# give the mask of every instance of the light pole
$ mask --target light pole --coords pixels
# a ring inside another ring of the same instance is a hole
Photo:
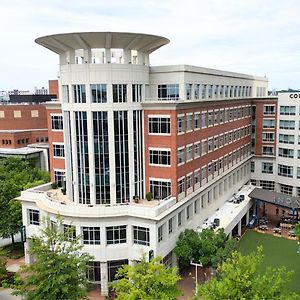
[[[198,275],[197,271],[197,267],[203,267],[202,263],[194,263],[192,259],[191,258],[190,264],[194,266],[195,266],[195,296],[197,295],[198,289],[198,281],[197,279]]]

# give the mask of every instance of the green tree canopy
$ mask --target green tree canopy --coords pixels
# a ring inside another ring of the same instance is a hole
[[[261,263],[263,258],[262,248],[258,248],[257,251],[245,256],[238,252],[234,251],[230,257],[218,267],[217,277],[213,278],[204,284],[199,286],[198,293],[195,299],[208,300],[218,300],[222,299],[239,300],[286,300],[299,299],[299,295],[286,292],[285,287],[286,282],[291,278],[293,272],[288,272],[284,267],[276,269],[272,268],[268,268],[264,273],[258,272],[258,267]]]
[[[225,233],[223,229],[220,229],[215,232],[214,230],[210,229],[205,229],[200,233],[197,232],[191,229],[187,229],[180,234],[175,248],[175,252],[178,258],[180,267],[188,266],[191,260],[198,263],[202,263],[204,267],[212,267],[216,268],[219,263],[220,263],[230,256],[232,252],[236,246],[236,242],[233,238],[228,240]]]
[[[176,282],[181,278],[177,274],[177,269],[166,267],[161,261],[161,257],[157,257],[148,262],[143,256],[142,260],[134,265],[126,265],[120,268],[117,273],[118,281],[113,284],[113,288],[117,295],[117,300],[174,300],[180,293]]]
[[[35,263],[21,267],[21,276],[14,287],[14,294],[24,296],[29,300],[60,300],[77,300],[85,298],[87,293],[88,280],[86,276],[89,267],[88,262],[93,258],[86,253],[79,252],[83,246],[80,242],[80,237],[73,238],[73,227],[63,230],[63,221],[58,217],[56,226],[47,226],[41,231],[41,235],[37,236],[33,236],[29,243],[29,254],[33,255],[35,259]],[[51,220],[47,220],[45,224],[49,224]]]
[[[22,215],[20,202],[13,199],[19,196],[21,191],[27,188],[48,182],[49,180],[49,173],[35,168],[29,163],[31,162],[15,157],[10,157],[8,158],[0,159],[0,237],[5,238],[11,236],[13,239],[13,235],[19,231],[22,224]]]

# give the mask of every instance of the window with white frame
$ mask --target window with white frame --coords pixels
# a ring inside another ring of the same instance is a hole
[[[273,163],[267,162],[262,162],[262,173],[273,174]]]
[[[92,102],[95,103],[106,103],[107,101],[107,85],[105,84],[91,84],[91,92]]]
[[[186,188],[188,189],[193,187],[193,176],[194,175],[190,174],[186,176]]]
[[[278,164],[278,174],[279,176],[288,177],[292,178],[293,176],[293,166],[284,165],[280,164]]]
[[[135,102],[141,102],[142,100],[142,84],[132,84],[132,101]]]
[[[201,115],[201,128],[206,128],[207,126],[207,112],[202,112]]]
[[[294,144],[294,135],[280,134],[279,135],[279,142],[281,143],[290,144]]]
[[[214,139],[213,146],[214,150],[218,148],[219,137],[218,136],[214,137]]]
[[[184,177],[180,179],[178,181],[178,195],[185,192],[185,179]]]
[[[194,129],[197,130],[195,129],[200,129],[200,113],[195,113],[194,116]]]
[[[263,188],[263,189],[270,190],[274,191],[275,187],[275,183],[274,181],[260,180],[259,185],[259,186]]]
[[[73,85],[73,89],[74,101],[76,103],[86,103],[86,94],[85,85],[81,84],[77,84],[79,85]]]
[[[280,120],[279,123],[279,128],[281,129],[294,130],[295,128],[295,121],[291,120]]]
[[[64,186],[65,176],[65,171],[63,170],[54,170],[54,179],[57,184],[58,187],[62,187]]]
[[[201,88],[201,84],[195,84],[194,87],[194,99],[196,100],[200,99]]]
[[[151,149],[151,148],[149,149],[150,165],[163,165],[170,166],[171,164],[171,151],[167,149],[166,150],[158,149]]]
[[[194,201],[194,214],[197,214],[199,210],[199,208],[200,200],[198,199]]]
[[[178,227],[182,225],[182,219],[183,211],[180,211],[177,216],[177,223]]]
[[[264,105],[263,112],[264,115],[274,115],[275,113],[275,105]]]
[[[150,232],[149,228],[142,227],[138,226],[133,226],[133,242],[134,244],[138,244],[148,246],[150,245]]]
[[[201,152],[202,156],[206,154],[207,154],[207,140],[202,140],[201,143]]]
[[[263,119],[263,128],[275,128],[275,120],[273,119]]]
[[[83,244],[96,245],[100,245],[100,227],[82,227]]]
[[[280,184],[280,192],[284,194],[291,195],[293,194],[293,186],[282,184]]]
[[[297,155],[298,153],[297,158],[300,159],[300,150],[298,150]]]
[[[209,138],[208,141],[208,152],[211,152],[213,149],[213,138]]]
[[[168,222],[168,229],[170,235],[173,231],[173,229],[174,217],[173,217],[169,219]]]
[[[191,114],[187,114],[186,117],[186,132],[192,131],[193,129],[193,115]]]
[[[224,136],[225,135],[221,134],[219,136],[219,146],[220,148],[223,147],[224,143]]]
[[[208,127],[213,126],[213,112],[211,111],[209,112],[208,113]]]
[[[126,239],[127,227],[126,225],[123,225],[119,226],[114,226],[106,227],[106,239],[107,245],[112,244],[117,244],[126,243],[127,241]]]
[[[188,205],[186,208],[186,219],[189,220],[191,216],[191,205]]]
[[[199,157],[200,157],[200,150],[201,150],[200,146],[201,146],[200,142],[196,143],[194,145],[194,157],[195,159]]]
[[[62,144],[54,144],[53,142],[53,156],[56,157],[64,158],[65,156],[64,145]]]
[[[203,180],[207,178],[207,168],[206,167],[202,167],[201,170],[201,180]]]
[[[127,85],[125,84],[114,84],[112,85],[113,93],[113,102],[116,103],[120,103],[127,102]]]
[[[300,179],[300,167],[297,167],[297,179]]]
[[[178,100],[179,98],[179,84],[161,84],[163,85],[158,85],[158,97],[159,99],[174,100]]]
[[[76,238],[76,227],[73,225],[67,224],[63,224],[63,230],[69,240],[75,240]]]
[[[262,139],[263,141],[272,142],[274,141],[275,136],[274,132],[263,132],[262,135]]]
[[[192,160],[193,158],[193,145],[188,145],[186,148],[186,161],[188,162]]]
[[[294,106],[280,106],[280,115],[295,115],[296,109],[296,107]]]
[[[201,96],[202,99],[206,99],[207,90],[207,86],[205,83],[202,87],[202,91]]]
[[[282,157],[293,158],[294,156],[294,149],[282,148],[278,148],[278,156]]]
[[[180,165],[184,163],[185,163],[185,149],[184,147],[177,150],[177,164]]]
[[[195,186],[199,185],[200,181],[200,169],[199,169],[195,171],[194,172],[194,184]]]
[[[149,133],[152,134],[170,134],[170,117],[161,117],[159,116],[155,117],[149,116],[148,120],[149,129]]]
[[[186,84],[186,99],[188,100],[192,99],[192,84],[188,84],[190,83]]]
[[[216,110],[214,112],[214,125],[217,125],[219,122],[219,112],[220,111]]]
[[[52,130],[58,130],[62,131],[63,129],[63,116],[61,115],[51,115],[51,123],[52,127],[51,125]]]
[[[164,199],[171,195],[171,182],[167,180],[155,179],[150,179],[150,191],[154,199]]]
[[[28,209],[29,224],[34,225],[40,225],[40,212],[37,210],[32,209]]]
[[[182,115],[178,115],[177,118],[177,133],[183,133],[184,131],[184,116]]]
[[[158,227],[158,242],[161,242],[163,239],[163,225],[162,225]]]

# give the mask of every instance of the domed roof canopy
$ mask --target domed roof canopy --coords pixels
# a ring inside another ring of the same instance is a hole
[[[63,53],[70,50],[99,48],[114,49],[123,49],[140,51],[146,53],[150,53],[164,45],[170,43],[169,39],[159,36],[137,33],[111,32],[80,32],[76,33],[69,33],[50,35],[37,38],[35,42],[59,54]]]

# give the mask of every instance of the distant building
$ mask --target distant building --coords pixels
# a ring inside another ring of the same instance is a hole
[[[46,113],[46,109],[44,105],[33,103],[11,103],[9,102],[5,104],[0,104],[0,157],[5,157],[15,155],[25,158],[36,158],[36,166],[49,171],[48,144],[48,133]],[[25,94],[18,97],[27,97]]]
[[[37,95],[47,95],[48,93],[48,89],[44,88],[46,87],[39,88],[35,87],[34,90],[34,94]]]

